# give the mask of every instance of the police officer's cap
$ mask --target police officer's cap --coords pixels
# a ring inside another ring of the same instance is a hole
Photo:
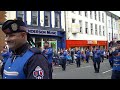
[[[27,28],[26,29],[26,24],[21,20],[7,20],[7,21],[3,23],[2,27],[2,31],[6,34],[14,33],[19,32],[26,32]]]

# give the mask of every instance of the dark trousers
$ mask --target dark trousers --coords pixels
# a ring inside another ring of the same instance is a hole
[[[79,66],[80,68],[81,61],[80,63],[80,58],[77,58],[76,63],[78,68]]]
[[[110,65],[111,69],[113,66],[113,61],[109,60]]]
[[[104,60],[104,55],[101,55],[101,62],[105,61]]]
[[[49,79],[52,79],[52,71],[53,73],[52,63],[49,63],[48,67],[49,69]]]
[[[86,56],[86,62],[89,63],[89,56]]]
[[[62,70],[65,71],[66,69],[66,59],[62,59]]]
[[[100,66],[100,60],[96,59],[95,58],[94,64],[94,68],[95,72],[99,72]]]
[[[120,79],[120,71],[112,71],[112,74],[111,79]]]
[[[71,63],[73,63],[74,59],[74,55],[71,55],[72,59]]]

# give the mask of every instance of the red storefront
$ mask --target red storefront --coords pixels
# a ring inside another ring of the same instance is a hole
[[[91,40],[66,40],[66,49],[72,48],[75,47],[82,47],[80,46],[85,47],[90,47],[88,48],[95,46],[101,46],[105,47],[106,50],[107,48],[108,44],[107,46],[107,41],[103,41]]]

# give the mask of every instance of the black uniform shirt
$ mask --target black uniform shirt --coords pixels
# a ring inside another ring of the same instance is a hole
[[[48,65],[48,61],[45,57],[45,56],[40,53],[40,50],[36,49],[35,52],[35,53],[25,64],[23,68],[23,70],[26,76],[26,79],[49,79],[49,74]],[[12,53],[15,55],[22,55],[29,49],[30,49],[29,43],[28,45],[27,43],[25,44],[21,47]],[[33,51],[34,53],[34,50]]]

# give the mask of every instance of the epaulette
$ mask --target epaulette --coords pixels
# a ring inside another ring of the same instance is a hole
[[[34,47],[30,48],[29,50],[36,54],[41,54],[41,52],[38,48]]]

